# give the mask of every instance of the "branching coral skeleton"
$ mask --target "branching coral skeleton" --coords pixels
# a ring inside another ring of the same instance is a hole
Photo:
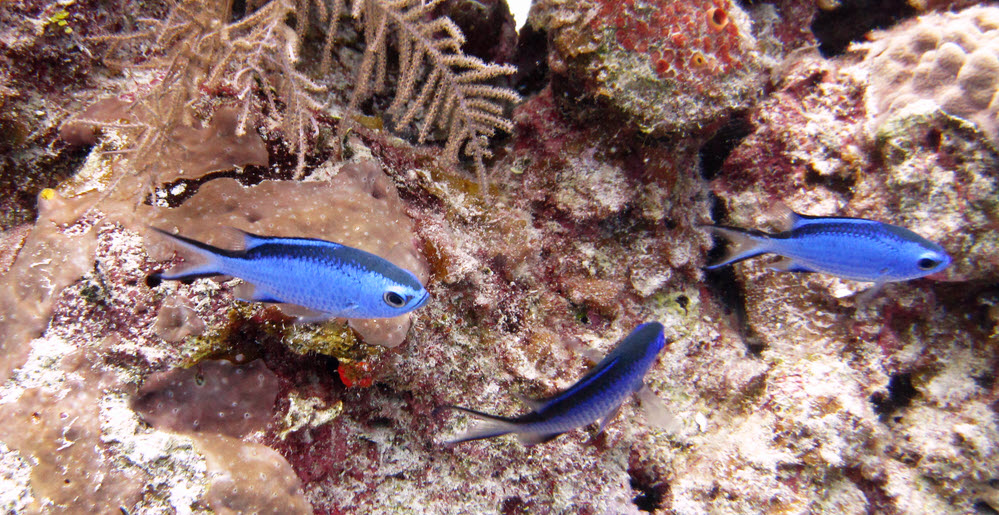
[[[332,0],[277,0],[249,2],[246,15],[234,21],[232,0],[178,0],[163,20],[139,19],[145,28],[132,34],[95,36],[90,40],[106,44],[106,60],[128,48],[137,65],[128,60],[113,62],[123,69],[153,69],[158,77],[129,107],[127,120],[90,119],[79,116],[70,121],[98,128],[126,131],[133,170],[156,182],[166,147],[172,144],[171,131],[178,127],[190,127],[211,115],[207,102],[209,94],[229,96],[238,104],[237,136],[263,124],[265,114],[297,158],[296,179],[304,175],[307,153],[318,132],[317,116],[325,111],[322,94],[331,93],[323,82],[330,72],[340,16],[348,11],[363,30],[365,47],[347,109],[338,129],[338,142],[343,140],[365,100],[387,91],[397,66],[397,87],[387,112],[394,118],[397,131],[413,126],[418,144],[425,144],[438,130],[446,136],[444,158],[447,164],[457,164],[462,155],[471,158],[479,180],[484,180],[484,160],[491,156],[488,139],[499,130],[512,131],[512,122],[504,114],[507,104],[520,100],[512,89],[488,85],[488,81],[516,72],[513,66],[489,64],[461,52],[464,36],[449,18],[432,14],[442,0]],[[299,56],[313,20],[325,32],[318,78],[301,70]],[[146,58],[147,46],[155,50]]]

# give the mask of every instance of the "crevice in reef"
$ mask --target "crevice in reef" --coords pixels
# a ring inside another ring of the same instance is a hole
[[[919,394],[912,382],[912,377],[910,373],[897,373],[891,376],[886,392],[877,392],[872,395],[870,399],[874,410],[879,416],[882,422],[887,422],[896,411],[908,407],[913,399]],[[895,417],[895,422],[899,422],[902,417]]]
[[[513,58],[513,62],[519,70],[514,77],[514,87],[520,95],[526,97],[539,92],[547,85],[549,73],[548,60],[548,35],[546,31],[535,29],[529,25],[524,25],[519,35],[516,52]]]
[[[669,491],[668,484],[655,484],[647,474],[639,470],[629,470],[630,484],[631,488],[637,492],[641,492],[631,500],[639,510],[651,513],[657,511],[662,505],[665,494]]]
[[[873,480],[864,477],[863,473],[859,467],[851,467],[844,471],[845,476],[862,492],[867,502],[868,509],[868,513],[876,513],[890,515],[894,515],[898,512],[891,497],[885,489],[885,479]]]
[[[860,41],[872,30],[886,28],[905,18],[916,15],[916,10],[904,0],[871,1],[867,0],[843,0],[837,9],[826,11],[820,10],[810,26],[819,43],[819,51],[826,57],[841,55],[851,42]]]
[[[701,173],[705,180],[710,181],[717,177],[730,153],[748,136],[753,133],[754,127],[750,121],[747,113],[740,113],[734,115],[703,145],[699,151],[699,156],[701,164]]]
[[[730,320],[735,330],[741,337],[747,350],[747,354],[754,357],[759,357],[766,346],[749,325],[748,322],[744,290],[738,280],[732,266],[727,266],[718,269],[710,270],[704,270],[704,282],[707,288],[721,304]],[[713,198],[712,209],[712,221],[725,220],[727,213],[724,204],[720,199]],[[724,244],[714,246],[707,254],[706,263],[713,263],[718,261],[724,253]]]

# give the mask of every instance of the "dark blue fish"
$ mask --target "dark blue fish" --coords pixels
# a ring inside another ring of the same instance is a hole
[[[429,294],[413,274],[376,255],[351,247],[319,239],[266,237],[243,233],[245,245],[244,250],[224,250],[195,240],[152,228],[200,257],[205,263],[159,275],[161,279],[176,280],[223,275],[238,277],[254,285],[256,290],[241,300],[295,304],[323,314],[316,319],[333,317],[354,318],[387,318],[401,315],[420,307],[428,300]]]
[[[911,280],[941,271],[950,266],[951,258],[942,247],[905,228],[876,221],[854,218],[804,216],[787,210],[787,230],[774,234],[732,228],[712,226],[711,230],[730,241],[729,252],[721,261],[705,268],[713,269],[763,254],[774,253],[784,257],[771,268],[776,270],[798,272],[819,272],[838,276],[846,279],[875,282],[877,287],[886,282]]]
[[[451,444],[515,433],[524,445],[532,445],[550,440],[567,431],[587,425],[601,419],[600,431],[614,417],[622,404],[631,394],[640,393],[646,403],[656,397],[643,383],[644,377],[665,345],[663,326],[657,322],[650,322],[638,326],[626,337],[601,361],[573,386],[551,398],[532,402],[535,411],[516,417],[500,417],[457,406],[449,407],[488,421],[483,426],[447,443]],[[660,425],[668,425],[669,421],[663,420]],[[664,417],[670,417],[664,411],[660,414]]]

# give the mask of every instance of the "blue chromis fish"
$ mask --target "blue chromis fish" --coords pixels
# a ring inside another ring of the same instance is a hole
[[[601,420],[600,431],[616,415],[623,402],[631,395],[637,393],[651,422],[662,427],[672,426],[674,421],[662,403],[642,381],[665,345],[663,326],[657,322],[649,322],[638,326],[592,369],[570,388],[548,399],[528,402],[535,408],[529,413],[515,417],[496,416],[457,406],[450,407],[486,421],[483,425],[454,440],[448,441],[448,445],[515,433],[523,444],[532,445],[553,439],[565,432]]]
[[[169,273],[155,274],[162,280],[180,280],[221,275],[235,276],[251,284],[256,288],[240,300],[285,303],[301,306],[321,314],[309,319],[320,320],[326,318],[387,318],[399,316],[422,306],[428,301],[429,294],[414,274],[378,256],[355,248],[324,240],[304,238],[265,237],[242,232],[245,246],[244,250],[225,250],[188,238],[151,228],[199,257],[204,262]]]
[[[772,266],[774,270],[797,272],[820,272],[848,279],[875,283],[874,292],[885,282],[902,281],[923,277],[943,270],[951,264],[951,258],[942,247],[905,228],[867,219],[836,217],[816,217],[797,214],[785,208],[786,227],[783,232],[772,234],[726,227],[710,226],[711,230],[730,241],[728,253],[721,261],[705,268],[712,269],[771,252],[783,258]]]

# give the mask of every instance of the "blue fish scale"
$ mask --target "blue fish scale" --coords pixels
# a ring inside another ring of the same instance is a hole
[[[222,267],[224,272],[230,275],[251,278],[259,293],[274,294],[280,292],[278,300],[327,312],[335,311],[353,300],[372,295],[371,274],[352,265],[337,257],[337,253],[354,250],[340,245],[303,245],[293,246],[277,244],[264,244],[247,251],[244,256],[222,259]]]
[[[415,275],[374,254],[333,242],[318,239],[269,237],[243,233],[245,250],[226,250],[155,228],[151,229],[173,240],[182,247],[201,256],[204,263],[171,273],[159,274],[165,280],[178,280],[223,274],[237,277],[254,285],[256,289],[247,300],[279,302],[296,304],[332,317],[361,318],[389,318],[399,316],[423,305],[430,296]]]
[[[890,272],[904,265],[900,257],[904,255],[903,248],[911,243],[884,229],[884,225],[876,222],[860,221],[865,223],[840,223],[812,223],[772,237],[768,246],[774,252],[792,258],[796,264],[802,265],[815,271],[829,273],[848,279],[873,280],[883,276],[889,279],[894,278]]]
[[[609,415],[643,385],[644,376],[654,363],[657,356],[665,344],[661,323],[648,323],[640,326],[634,330],[614,349],[586,375],[564,392],[547,401],[538,410],[512,419],[519,426],[517,431],[523,433],[556,434],[586,425]]]
[[[553,403],[538,411],[537,416],[545,417],[542,421],[525,423],[519,430],[525,432],[548,434],[562,433],[591,423],[609,415],[631,395],[641,387],[645,372],[650,366],[655,357],[654,353],[650,359],[632,363],[628,366],[611,367],[593,386],[577,390],[575,396]]]

